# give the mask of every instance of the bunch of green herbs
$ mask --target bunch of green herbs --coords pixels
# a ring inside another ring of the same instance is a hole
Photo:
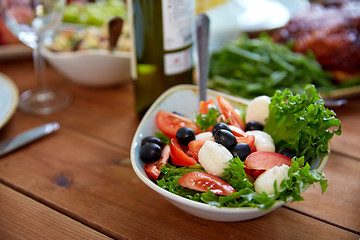
[[[332,81],[332,77],[330,73],[323,71],[321,66],[316,60],[312,54],[305,55],[293,52],[291,44],[285,45],[274,43],[268,35],[264,34],[255,39],[251,39],[244,33],[241,38],[234,42],[229,43],[221,50],[213,53],[210,60],[209,75],[210,77],[208,87],[220,91],[250,99],[260,95],[272,96],[276,90],[290,89],[295,93],[301,91],[305,85],[310,84],[315,85],[319,92],[327,93],[335,89],[336,85]]]

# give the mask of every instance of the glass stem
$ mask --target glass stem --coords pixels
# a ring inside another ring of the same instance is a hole
[[[33,54],[33,58],[35,70],[35,74],[38,86],[38,89],[41,91],[45,91],[47,87],[46,80],[46,65],[45,60],[42,54],[41,55],[41,50],[43,46],[43,34],[39,34],[37,42],[37,47],[34,48]]]

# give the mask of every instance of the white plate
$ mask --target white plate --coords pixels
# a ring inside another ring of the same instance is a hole
[[[0,129],[8,122],[15,112],[16,109],[18,105],[19,99],[19,95],[18,90],[16,86],[12,80],[4,74],[0,73]]]
[[[237,39],[241,32],[255,32],[269,30],[282,27],[288,23],[292,15],[309,7],[310,5],[307,0],[230,0],[223,4],[208,10],[206,12],[210,19],[210,52],[221,49],[227,42]]]

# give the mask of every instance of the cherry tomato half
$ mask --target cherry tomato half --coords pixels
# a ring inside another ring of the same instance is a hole
[[[178,182],[181,186],[199,191],[204,192],[206,192],[208,189],[215,194],[228,196],[232,193],[236,192],[234,188],[223,180],[213,175],[203,172],[199,172],[195,171],[186,174],[180,178]]]
[[[245,143],[249,145],[252,150],[252,152],[256,151],[255,144],[255,136],[253,135],[245,135],[247,136],[240,137],[236,137],[237,143]]]
[[[225,118],[226,119],[228,119],[230,124],[243,130],[245,129],[245,124],[242,118],[238,115],[233,107],[226,99],[221,96],[218,96],[217,99],[219,105],[220,111]]]
[[[155,118],[155,121],[158,128],[161,131],[167,136],[170,138],[176,138],[176,131],[182,127],[188,127],[194,130],[195,134],[197,134],[201,132],[201,130],[194,122],[187,118],[176,114],[166,112],[162,110],[159,110]]]
[[[261,151],[256,151],[258,152],[254,152],[249,155],[248,156],[244,162],[244,166],[245,165],[247,169],[260,170],[268,170],[276,166],[280,167],[284,164],[288,165],[286,166],[291,166],[291,160],[290,158],[278,153],[273,152]]]
[[[170,146],[170,150],[171,162],[175,165],[185,166],[189,166],[197,164],[197,161],[193,158],[187,155],[181,147],[177,140],[174,138],[172,138],[171,141]]]
[[[191,156],[196,160],[198,160],[198,154],[201,148],[207,140],[208,141],[214,141],[214,139],[212,138],[208,139],[203,139],[195,140],[191,141],[188,145],[188,149]]]
[[[199,111],[200,114],[207,114],[209,110],[209,107],[213,105],[214,107],[215,105],[215,103],[213,99],[210,99],[206,101],[202,101],[200,102]]]
[[[167,145],[163,148],[161,158],[157,161],[156,162],[148,163],[145,164],[145,169],[148,174],[155,180],[159,177],[160,173],[161,173],[160,168],[167,163],[170,156],[170,147],[171,146]]]

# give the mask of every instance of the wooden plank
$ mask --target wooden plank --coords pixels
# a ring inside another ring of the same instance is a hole
[[[74,93],[74,100],[71,106],[67,109],[61,112],[55,113],[46,117],[51,121],[60,121],[62,125],[70,127],[82,132],[98,138],[123,148],[130,149],[131,141],[138,125],[139,121],[135,113],[135,109],[133,95],[133,88],[131,84],[127,84],[114,89],[89,89],[76,86],[71,86]]]
[[[357,237],[355,234],[286,209],[282,208],[264,217],[250,221],[234,223],[223,223],[203,220],[183,212],[175,207],[144,185],[136,176],[132,170],[127,159],[128,152],[120,150],[96,139],[90,139],[87,135],[65,128],[54,137],[41,142],[41,144],[34,144],[21,151],[13,153],[0,161],[0,178],[8,184],[65,214],[79,220],[113,238],[142,239],[199,239],[204,237],[214,239],[234,239],[244,237],[251,239],[267,238],[278,239],[280,235],[287,238],[300,236],[306,239],[318,239],[319,233],[323,235],[324,239],[347,239]]]
[[[346,105],[339,107],[333,109],[337,115],[337,119],[338,117],[341,121],[342,129],[342,134],[339,136],[335,135],[332,141],[331,147],[332,151],[346,154],[346,155],[354,157],[360,161],[360,144],[359,140],[360,132],[360,126],[359,122],[360,118],[360,98],[350,99]]]
[[[0,183],[0,239],[81,239],[111,239],[106,236],[60,213],[13,190]]]
[[[315,187],[311,187],[302,194],[306,201],[292,203],[286,205],[289,207],[324,220],[325,220],[352,230],[360,234],[360,200],[359,202],[360,190],[359,186],[360,180],[360,166],[359,161],[332,153],[324,170],[329,185],[327,190],[322,196],[319,184]]]
[[[136,129],[139,122],[134,111],[134,106],[133,87],[131,83],[113,88],[92,88],[79,86],[71,83],[51,68],[49,68],[47,74],[50,81],[55,83],[64,85],[73,95],[73,102],[69,108],[57,113],[52,114],[48,116],[43,116],[43,120],[54,121],[59,121],[64,125],[71,127],[88,134],[103,139],[121,147],[129,149],[132,137]],[[335,135],[332,141],[332,151],[346,154],[355,158],[360,159],[360,145],[357,140],[360,133],[360,124],[357,123],[360,118],[360,106],[359,102],[360,98],[352,98],[345,106],[331,108],[336,112],[337,116],[342,122],[342,128],[343,132],[341,136]],[[9,75],[19,87],[20,92],[35,84],[35,78],[33,74],[33,66],[31,62],[24,60],[20,60],[19,65],[5,62],[3,62],[1,69],[4,73]],[[20,63],[22,71],[17,70]],[[22,113],[20,118],[21,120],[23,116]],[[23,75],[26,71],[26,76]]]
[[[48,74],[52,81],[64,84],[67,89],[73,93],[74,100],[69,108],[57,113],[40,117],[17,112],[12,120],[1,132],[0,140],[13,136],[17,133],[49,121],[59,121],[62,126],[59,131],[1,159],[0,164],[0,180],[8,185],[46,205],[114,238],[143,239],[199,239],[203,238],[218,239],[234,239],[238,238],[257,239],[261,238],[272,239],[358,239],[358,205],[357,201],[359,194],[357,185],[359,169],[356,164],[359,154],[357,140],[360,133],[360,127],[356,125],[359,113],[359,100],[352,100],[348,105],[335,110],[343,123],[344,134],[333,139],[333,153],[325,170],[336,182],[330,182],[329,190],[325,196],[320,196],[318,187],[314,196],[311,188],[303,194],[307,201],[289,205],[290,209],[282,208],[264,217],[249,221],[234,223],[221,223],[200,219],[183,212],[172,205],[141,183],[130,167],[128,159],[131,140],[138,123],[133,107],[132,90],[131,84],[109,89],[94,89],[77,86],[69,83],[62,77],[50,69]],[[35,83],[32,63],[28,61],[20,61],[15,64],[3,62],[0,70],[9,75],[19,86],[20,91],[32,87]],[[341,156],[342,153],[354,157],[353,161]],[[339,207],[334,211],[330,211],[332,206]],[[317,205],[312,201],[323,202]],[[317,218],[325,220],[320,222]]]

